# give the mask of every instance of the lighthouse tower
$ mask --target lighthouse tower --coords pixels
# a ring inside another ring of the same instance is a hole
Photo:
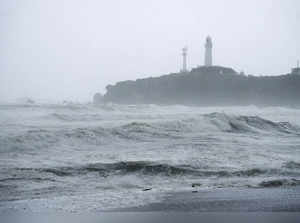
[[[181,72],[186,73],[184,72],[188,72],[187,67],[187,52],[188,48],[186,47],[185,46],[182,50],[183,62]]]
[[[212,40],[210,36],[209,35],[206,39],[205,48],[205,60],[204,65],[208,67],[211,66],[212,66]]]

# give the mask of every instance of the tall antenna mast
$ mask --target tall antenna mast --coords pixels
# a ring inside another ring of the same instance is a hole
[[[187,51],[188,49],[186,45],[183,49],[182,47],[182,49],[183,63],[181,72],[187,72]]]
[[[297,68],[299,68],[299,60],[297,60]]]

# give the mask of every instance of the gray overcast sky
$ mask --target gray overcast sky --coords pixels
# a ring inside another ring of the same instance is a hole
[[[0,100],[11,100],[20,97],[62,100],[66,99],[79,101],[90,100],[93,94],[98,91],[104,93],[106,84],[113,84],[118,81],[159,75],[179,71],[181,62],[180,51],[185,44],[189,47],[188,62],[189,68],[204,64],[204,40],[208,34],[212,36],[214,45],[214,64],[232,67],[238,71],[243,70],[246,74],[263,75],[275,75],[288,73],[300,57],[300,0],[132,0],[0,0]]]

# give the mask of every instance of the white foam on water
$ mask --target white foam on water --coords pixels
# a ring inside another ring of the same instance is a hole
[[[265,185],[272,185],[273,180],[281,179],[284,185],[297,184],[300,174],[300,117],[300,110],[280,107],[270,107],[260,108],[255,106],[241,107],[202,107],[143,105],[121,105],[111,104],[100,106],[81,104],[64,105],[52,104],[37,104],[33,105],[0,105],[0,189],[1,193],[0,202],[2,208],[29,204],[31,210],[61,209],[71,211],[80,211],[81,207],[93,210],[134,206],[156,201],[161,199],[164,193],[168,192],[194,189],[190,186],[195,182],[200,188],[235,187],[243,187]],[[99,169],[99,165],[105,165],[106,170]],[[269,180],[271,183],[260,184]],[[147,188],[152,190],[142,191]]]

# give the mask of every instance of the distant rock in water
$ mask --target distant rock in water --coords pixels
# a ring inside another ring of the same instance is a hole
[[[29,104],[35,104],[35,101],[34,100],[30,98],[25,97],[23,98],[18,98],[16,101],[18,102],[16,103],[25,104],[31,105]]]
[[[237,105],[264,105],[279,106],[283,105],[290,106],[300,106],[300,75],[291,74],[276,76],[256,76],[239,74],[231,68],[216,66],[204,67],[193,68],[190,72],[180,73],[175,73],[153,78],[138,79],[135,81],[125,81],[119,82],[115,85],[110,85],[106,86],[107,92],[102,99],[106,102],[110,102],[126,104],[141,104],[145,103],[162,104],[173,104],[196,105],[208,106]]]
[[[102,104],[103,102],[103,97],[100,93],[96,93],[93,97],[93,103],[96,104]]]
[[[31,99],[28,99],[26,102],[29,104],[35,104],[35,101]]]

